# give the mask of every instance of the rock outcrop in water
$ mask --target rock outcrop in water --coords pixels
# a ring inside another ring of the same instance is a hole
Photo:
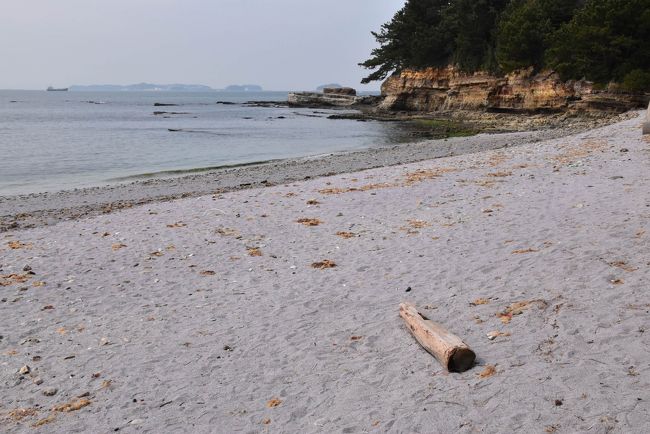
[[[350,107],[358,103],[359,99],[356,95],[356,90],[352,88],[343,87],[341,88],[327,88],[323,89],[323,93],[311,92],[301,92],[289,93],[288,98],[288,105],[296,107]]]
[[[647,101],[646,96],[595,90],[592,82],[583,81],[562,81],[556,73],[548,71],[534,74],[531,68],[500,77],[484,72],[470,74],[461,72],[451,66],[446,68],[430,68],[423,70],[406,70],[387,79],[382,85],[383,100],[379,106],[379,110],[396,111],[410,111],[431,112],[457,110],[485,110],[511,112],[526,112],[599,111],[622,112],[644,105]]]

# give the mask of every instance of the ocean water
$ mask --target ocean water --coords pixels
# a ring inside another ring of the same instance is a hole
[[[10,195],[102,185],[154,176],[167,176],[197,169],[287,158],[317,155],[391,145],[409,140],[409,131],[399,124],[395,123],[327,119],[327,115],[341,111],[271,107],[257,107],[243,104],[248,101],[286,101],[287,92],[240,93],[78,92],[0,91],[0,195]],[[175,112],[182,114],[155,115],[154,111]],[[155,107],[154,103],[176,104],[172,106]]]

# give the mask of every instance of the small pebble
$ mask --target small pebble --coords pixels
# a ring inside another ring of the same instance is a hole
[[[31,368],[29,366],[25,365],[26,366],[21,367],[19,371],[19,374],[24,375],[29,374],[31,372]]]
[[[28,271],[32,271],[32,267],[28,265],[26,265],[23,267],[23,271],[28,272]]]
[[[40,385],[44,382],[43,381],[40,377],[37,377],[32,380],[34,384],[39,385]]]
[[[58,390],[59,389],[51,387],[43,390],[43,395],[48,396],[53,396],[57,394]]]

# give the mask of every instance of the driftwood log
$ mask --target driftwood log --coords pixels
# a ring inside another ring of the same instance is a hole
[[[407,326],[420,345],[430,353],[450,372],[464,372],[471,368],[474,364],[476,356],[474,352],[458,337],[454,335],[438,324],[430,320],[418,310],[413,304],[403,302],[400,306],[400,315],[405,321]]]

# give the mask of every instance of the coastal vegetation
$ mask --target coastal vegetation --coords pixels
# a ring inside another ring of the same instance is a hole
[[[521,68],[532,67],[536,70],[553,69],[565,80],[585,78],[603,86],[611,82],[619,83],[624,89],[635,91],[650,91],[650,17],[650,0],[407,0],[403,8],[377,32],[372,32],[379,45],[371,52],[371,57],[360,65],[372,71],[362,82],[366,83],[383,79],[402,70],[453,65],[463,72],[486,71],[497,74],[505,74]]]

